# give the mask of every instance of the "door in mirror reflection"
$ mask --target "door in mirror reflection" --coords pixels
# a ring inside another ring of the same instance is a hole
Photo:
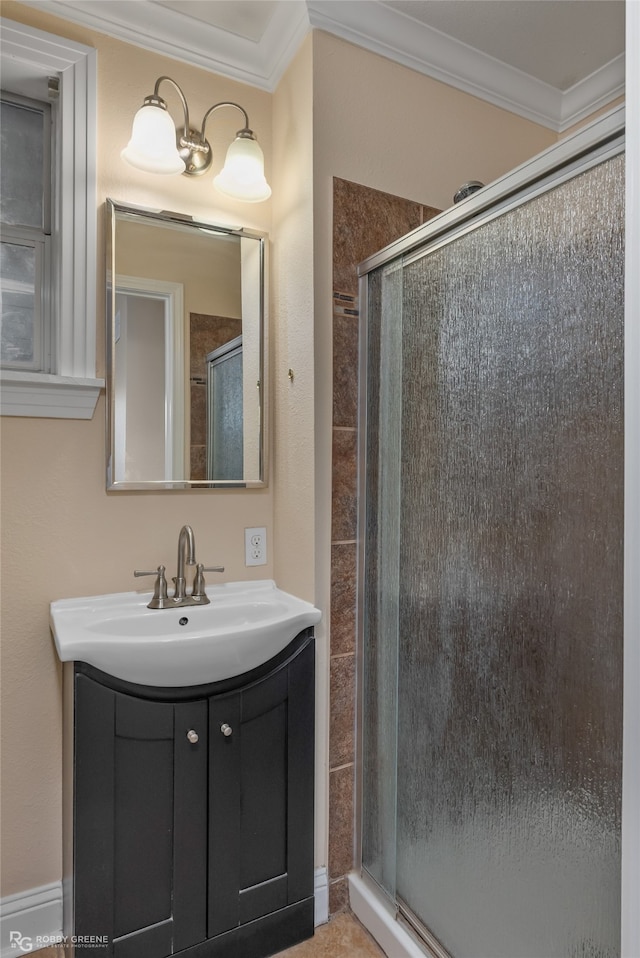
[[[150,475],[162,475],[168,480],[184,480],[184,383],[182,350],[172,348],[173,332],[182,336],[182,285],[144,281],[118,275],[116,284],[114,336],[113,475],[117,482],[140,482]]]
[[[177,215],[123,207],[108,200],[110,216],[108,263],[108,314],[107,318],[109,449],[107,484],[109,489],[251,486],[264,485],[266,347],[266,327],[264,314],[265,236],[248,231],[216,227]],[[208,373],[208,357],[218,354],[214,373]]]

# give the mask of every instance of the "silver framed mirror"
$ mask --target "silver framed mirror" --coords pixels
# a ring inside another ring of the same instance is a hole
[[[126,205],[107,199],[107,489],[113,491],[207,488],[253,488],[267,485],[267,267],[267,234],[209,224],[181,214]]]

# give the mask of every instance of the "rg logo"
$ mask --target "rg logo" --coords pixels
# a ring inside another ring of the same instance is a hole
[[[31,938],[23,935],[17,931],[10,931],[9,936],[10,944],[13,949],[18,948],[23,952],[31,952],[33,948],[33,942]]]

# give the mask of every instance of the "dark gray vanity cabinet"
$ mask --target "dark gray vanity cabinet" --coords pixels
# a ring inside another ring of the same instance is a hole
[[[304,631],[276,658],[242,677],[192,689],[147,688],[116,680],[83,663],[75,663],[74,925],[77,958],[159,958],[179,954],[193,958],[263,958],[313,935],[314,642],[311,630]]]

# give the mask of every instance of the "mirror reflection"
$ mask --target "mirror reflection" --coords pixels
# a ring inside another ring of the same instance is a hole
[[[116,489],[257,486],[265,484],[265,340],[265,236],[254,231],[236,230],[199,222],[179,214],[139,209],[107,200],[109,219],[107,278],[108,442],[107,488]]]

